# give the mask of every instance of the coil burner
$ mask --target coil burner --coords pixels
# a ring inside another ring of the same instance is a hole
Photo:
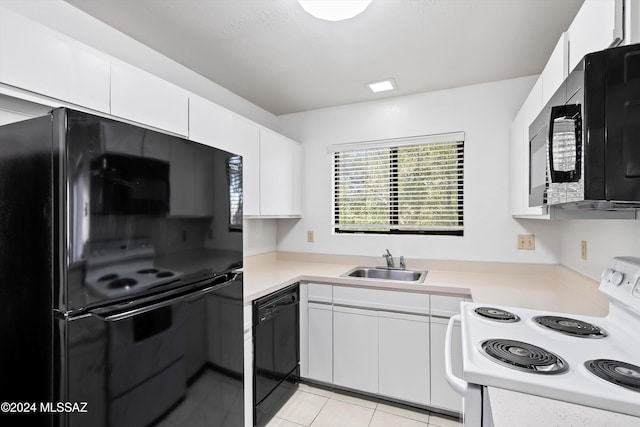
[[[490,307],[479,307],[474,310],[475,314],[481,317],[492,320],[501,322],[510,323],[517,322],[521,319],[515,314],[501,309]]]
[[[566,371],[568,368],[568,363],[555,354],[537,346],[519,341],[502,339],[490,339],[483,341],[480,345],[480,351],[491,360],[511,368],[527,372],[542,374],[558,374]]]
[[[606,332],[597,326],[586,322],[575,319],[565,317],[553,316],[538,316],[533,318],[536,323],[541,326],[548,329],[559,332],[566,335],[585,338],[602,338],[607,336]]]
[[[634,365],[619,361],[607,359],[596,359],[587,361],[584,364],[588,371],[600,378],[606,381],[633,391],[640,392],[640,367]]]

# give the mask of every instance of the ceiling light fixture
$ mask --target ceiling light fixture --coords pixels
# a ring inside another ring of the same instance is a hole
[[[370,83],[367,83],[367,85],[372,92],[376,93],[393,90],[397,90],[397,85],[394,79],[390,78],[392,79],[387,79]]]
[[[320,19],[331,21],[338,21],[352,18],[361,13],[368,7],[372,0],[298,0],[303,9],[310,14]]]

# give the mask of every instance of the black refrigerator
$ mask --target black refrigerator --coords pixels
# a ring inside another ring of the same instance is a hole
[[[0,127],[0,346],[0,425],[87,426],[244,426],[243,362],[242,203],[242,157],[212,147],[128,124],[68,109],[55,109],[48,115]]]

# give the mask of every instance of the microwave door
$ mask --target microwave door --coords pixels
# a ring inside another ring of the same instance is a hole
[[[582,127],[581,110],[579,105],[552,106],[549,125],[549,179],[551,184],[556,183],[561,183],[578,182],[582,175],[581,159],[582,151],[582,138],[581,131]]]

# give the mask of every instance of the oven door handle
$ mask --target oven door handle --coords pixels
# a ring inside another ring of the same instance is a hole
[[[467,382],[458,377],[453,373],[452,362],[452,338],[454,326],[455,323],[460,323],[460,315],[454,315],[449,320],[445,340],[445,354],[444,358],[445,366],[445,373],[447,381],[452,388],[461,396],[466,397],[469,386]]]

